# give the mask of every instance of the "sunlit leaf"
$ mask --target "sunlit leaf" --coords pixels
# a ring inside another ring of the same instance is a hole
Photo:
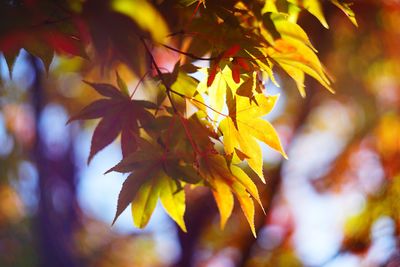
[[[238,183],[233,183],[232,186],[233,191],[235,194],[240,204],[242,210],[249,224],[254,237],[256,237],[256,233],[254,223],[254,216],[255,212],[254,205],[253,201],[248,193],[243,186]]]
[[[325,28],[329,28],[322,10],[321,4],[319,0],[288,0],[288,1],[297,5],[305,9],[317,18],[320,22]]]
[[[298,86],[300,92],[303,94],[303,82],[304,78],[300,71],[311,76],[327,89],[332,92],[334,92],[330,85],[331,83],[322,65],[313,50],[304,43],[294,40],[282,39],[275,42],[274,49],[269,49],[266,51],[271,58],[279,64],[282,68],[286,70],[291,77],[294,78]]]
[[[180,227],[184,232],[187,232],[186,227],[184,220],[185,206],[185,190],[177,190],[179,189],[175,181],[165,176],[160,178],[160,199],[163,206],[168,214]]]
[[[354,11],[350,8],[350,4],[346,3],[341,3],[337,0],[331,0],[331,2],[343,11],[348,17],[352,23],[356,26],[358,26],[357,20],[356,20]]]
[[[151,167],[140,169],[129,175],[123,184],[122,188],[119,194],[117,208],[115,216],[112,224],[116,223],[115,222],[121,214],[129,205],[132,202],[143,183],[150,178],[152,178],[155,173]]]
[[[122,80],[118,72],[116,72],[117,82],[117,84],[121,92],[127,96],[129,96],[129,92],[128,87],[124,80]]]
[[[160,185],[159,178],[157,175],[151,179],[147,181],[140,187],[131,204],[132,215],[135,226],[139,228],[143,228],[147,225],[156,206],[158,200],[160,189]]]
[[[145,30],[151,33],[151,34],[155,41],[161,42],[165,39],[168,33],[168,28],[164,20],[156,9],[149,2],[145,0],[137,0],[133,1],[129,0],[112,0],[111,5],[114,10],[126,15],[133,19],[133,20]]]
[[[279,96],[266,96],[261,94],[254,97],[258,105],[251,103],[247,98],[238,96],[237,99],[237,108],[236,119],[238,127],[236,128],[231,117],[227,117],[222,120],[219,127],[223,134],[223,140],[225,152],[228,154],[232,154],[236,147],[250,158],[246,159],[246,160],[251,168],[255,171],[262,181],[265,181],[262,168],[263,162],[261,149],[256,139],[260,140],[279,152],[286,157],[278,136],[271,124],[260,118],[270,112],[274,106]]]
[[[233,195],[234,193],[239,202],[253,233],[255,236],[254,221],[254,204],[250,196],[250,194],[261,204],[256,187],[249,177],[237,167],[233,166],[229,169],[226,162],[222,156],[217,154],[209,154],[201,159],[199,169],[201,176],[203,176],[211,186],[212,190],[221,218],[220,223],[222,229],[225,225],[232,212],[234,203],[233,200]]]

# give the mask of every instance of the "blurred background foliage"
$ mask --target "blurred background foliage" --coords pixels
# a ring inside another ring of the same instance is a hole
[[[80,58],[55,57],[47,74],[42,63],[24,52],[20,53],[14,66],[13,79],[9,78],[6,61],[1,58],[0,140],[0,266],[99,266],[103,267],[136,266],[208,266],[212,267],[255,266],[400,266],[400,10],[400,2],[396,0],[364,0],[355,2],[352,7],[355,11],[359,27],[355,28],[338,10],[327,5],[324,9],[330,29],[326,30],[311,16],[300,16],[300,24],[306,29],[326,68],[335,81],[336,94],[330,94],[309,78],[306,82],[309,93],[304,100],[300,97],[293,82],[285,75],[277,75],[282,87],[277,89],[271,82],[266,85],[266,91],[282,94],[278,106],[270,117],[279,133],[289,157],[287,161],[265,147],[265,170],[267,185],[258,184],[267,215],[256,209],[257,240],[252,236],[242,215],[236,209],[223,232],[219,227],[217,210],[208,192],[198,189],[187,196],[188,208],[185,219],[190,231],[184,235],[158,208],[149,225],[144,231],[132,229],[129,214],[114,226],[110,228],[118,191],[124,178],[117,175],[103,176],[104,171],[121,157],[113,145],[95,159],[88,168],[86,164],[93,122],[65,124],[69,116],[98,97],[82,80],[97,80],[114,83],[116,69],[132,89],[137,83],[137,77],[126,66],[115,64],[114,70],[104,74],[99,66]],[[176,55],[164,51],[156,55],[164,66],[173,65]]]

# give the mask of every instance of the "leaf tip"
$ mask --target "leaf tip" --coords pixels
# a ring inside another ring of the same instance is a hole
[[[89,165],[94,155],[91,151],[90,154],[87,160],[87,165]]]
[[[261,173],[257,173],[257,174],[264,185],[265,183],[266,185],[266,181],[262,170],[261,169]]]
[[[266,212],[264,207],[260,201],[260,205],[264,215],[266,215]]]
[[[102,174],[105,175],[113,171],[114,170],[111,169],[107,170],[107,171]]]
[[[92,86],[92,83],[88,81],[84,80],[82,80],[82,82],[90,86]]]
[[[119,216],[115,216],[111,224],[111,226],[114,226],[115,223],[118,217]]]
[[[222,217],[220,220],[220,227],[221,231],[223,231],[227,222],[227,220],[223,219]]]
[[[253,233],[254,238],[257,238],[257,235],[254,225],[249,226],[251,227],[252,235]]]
[[[187,233],[187,229],[185,224],[181,224],[183,225],[179,224],[180,229],[185,233]]]
[[[306,92],[304,86],[303,87],[299,87],[298,89],[302,98],[306,98]]]

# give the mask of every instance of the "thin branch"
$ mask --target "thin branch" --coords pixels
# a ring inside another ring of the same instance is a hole
[[[198,2],[190,18],[188,23],[186,24],[185,29],[189,28],[193,20],[197,13],[202,2],[204,3],[203,1],[199,0],[198,1]]]
[[[162,43],[159,43],[159,44],[168,49],[178,53],[189,57],[196,60],[209,61],[217,60],[221,58],[221,55],[219,55],[212,57],[200,57],[195,55],[191,53],[185,52],[176,48],[170,46]],[[244,56],[235,56],[236,59],[245,59],[253,62],[256,64],[258,64],[254,61],[259,60],[267,59],[270,57],[262,55],[264,56],[253,57],[249,56],[248,57]]]
[[[72,19],[73,18],[72,14],[71,16],[69,16],[55,20],[49,20],[47,19],[37,24],[32,25],[29,27],[33,28],[36,28],[49,25],[61,23]]]
[[[183,97],[185,97],[184,95],[177,92],[172,89],[165,80],[160,69],[155,60],[153,55],[152,54],[145,41],[142,37],[141,40],[146,50],[149,55],[152,62],[162,83],[163,83],[166,88],[166,93],[174,112],[179,118],[182,125],[184,127],[185,133],[191,144],[193,149],[193,154],[200,153],[200,152],[193,140],[189,132],[181,114],[179,112],[175,105],[171,96],[171,92],[174,92]]]
[[[195,155],[196,156],[196,153],[201,154],[201,152],[199,148],[198,148],[191,135],[189,129],[188,130],[186,123],[182,120],[184,119],[179,113],[178,115],[181,123],[184,128],[185,133],[190,142],[193,149],[194,157]],[[195,160],[198,165],[197,158],[195,156],[195,158]]]
[[[180,30],[176,32],[173,32],[167,35],[167,37],[172,37],[178,35],[183,35],[187,33],[183,30]]]
[[[213,57],[209,57],[205,58],[203,57],[199,57],[191,53],[185,52],[175,48],[167,45],[165,44],[160,44],[164,47],[180,54],[182,54],[189,57],[193,59],[199,60],[210,61],[215,60],[219,58],[219,56]]]
[[[139,87],[139,85],[143,82],[145,78],[149,73],[149,71],[147,71],[140,79],[134,89],[130,96],[131,100]]]
[[[140,38],[148,54],[149,55],[153,65],[154,66],[161,81],[164,85],[166,88],[166,93],[169,100],[174,111],[174,113],[178,113],[178,111],[173,101],[170,93],[172,89],[170,87],[166,81],[165,80],[160,69],[155,60],[153,55],[147,45],[143,37]]]
[[[226,117],[230,116],[225,114],[224,114],[220,112],[209,106],[203,102],[194,98],[190,97],[187,96],[172,89],[170,89],[170,92],[175,94],[190,101],[192,101],[202,105],[220,115]]]
[[[198,100],[194,98],[185,97],[190,101],[193,101],[204,106],[209,109],[218,114],[225,117],[229,117],[229,115],[224,114],[209,106],[203,102]]]

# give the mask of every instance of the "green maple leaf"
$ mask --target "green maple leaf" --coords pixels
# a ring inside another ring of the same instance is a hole
[[[146,226],[153,212],[159,197],[167,214],[186,232],[186,227],[184,222],[185,202],[185,192],[182,187],[184,181],[192,179],[196,172],[191,165],[180,164],[178,156],[160,145],[151,143],[137,136],[138,150],[125,158],[118,164],[108,171],[128,172],[132,172],[128,177],[124,183],[119,196],[116,215],[115,214],[114,222],[127,207],[131,202],[132,214],[134,223],[137,227],[142,228]],[[188,175],[192,177],[182,177]]]

